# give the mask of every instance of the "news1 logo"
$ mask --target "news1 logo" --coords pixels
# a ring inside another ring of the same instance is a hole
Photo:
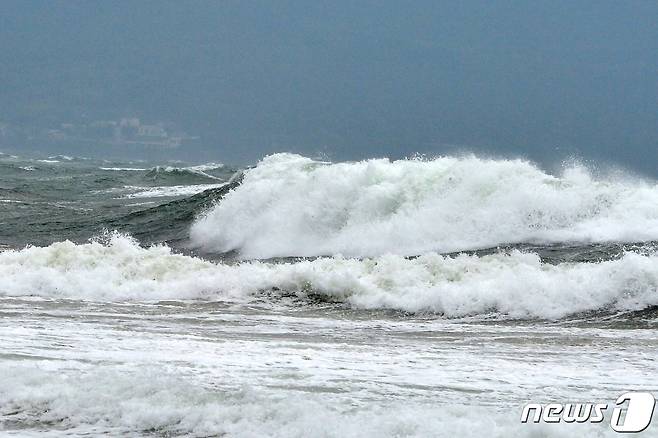
[[[537,423],[541,422],[548,423],[602,423],[605,419],[609,404],[605,403],[570,403],[566,404],[554,403],[544,405],[531,403],[524,406],[521,417],[521,423]],[[627,392],[617,398],[610,419],[610,426],[614,431],[624,433],[636,433],[644,431],[651,423],[655,406],[655,397],[649,392]]]

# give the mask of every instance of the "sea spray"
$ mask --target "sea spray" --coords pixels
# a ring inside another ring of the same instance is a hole
[[[221,300],[250,300],[264,292],[279,291],[303,299],[313,296],[362,309],[392,309],[410,312],[429,312],[450,317],[495,314],[515,318],[559,318],[582,312],[641,310],[658,304],[658,256],[628,252],[617,259],[594,263],[563,263],[555,265],[542,262],[538,255],[515,250],[483,256],[461,254],[453,257],[430,253],[411,259],[393,254],[365,259],[337,257],[281,263],[270,263],[255,261],[235,264],[217,263],[174,253],[164,244],[142,249],[132,238],[115,233],[105,242],[96,241],[80,245],[69,242],[56,243],[48,247],[0,252],[0,294],[7,296],[33,295],[51,298],[85,299],[94,301]]]
[[[374,159],[358,162],[330,164],[291,154],[276,154],[264,158],[255,168],[246,170],[243,183],[191,226],[191,239],[195,246],[211,252],[238,251],[243,258],[332,255],[337,254],[362,257],[387,254],[414,255],[430,251],[447,252],[490,247],[505,243],[604,242],[638,242],[658,239],[658,188],[655,183],[622,177],[596,178],[584,167],[573,164],[557,176],[549,175],[530,162],[519,160],[490,160],[474,157],[442,157],[431,160],[402,160]]]

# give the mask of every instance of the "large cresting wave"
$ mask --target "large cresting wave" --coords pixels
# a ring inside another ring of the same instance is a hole
[[[264,158],[255,168],[246,170],[243,183],[194,223],[191,229],[191,239],[194,245],[212,252],[236,251],[244,258],[264,258],[288,256],[346,255],[362,257],[386,254],[415,255],[430,251],[447,252],[489,247],[511,243],[596,242],[637,242],[658,240],[658,187],[656,183],[623,176],[594,177],[584,166],[572,165],[556,176],[546,173],[530,162],[519,160],[497,160],[472,157],[443,157],[430,160],[399,160],[377,159],[347,163],[326,163],[291,154],[277,154]]]
[[[658,305],[658,255],[629,252],[621,254],[618,259],[593,263],[563,263],[555,265],[543,263],[536,254],[517,251],[481,256],[464,254],[452,257],[432,253],[411,259],[395,255],[386,255],[362,260],[338,257],[299,261],[294,263],[244,262],[237,264],[216,263],[174,253],[166,246],[141,247],[129,237],[114,234],[104,242],[97,241],[79,245],[69,242],[55,243],[48,247],[36,247],[0,252],[0,297],[31,296],[99,301],[220,300],[243,302],[260,296],[280,293],[304,300],[310,298],[340,303],[359,309],[393,309],[412,312],[431,312],[453,317],[490,314],[494,313],[515,318],[559,318],[583,312],[598,311],[635,311]]]

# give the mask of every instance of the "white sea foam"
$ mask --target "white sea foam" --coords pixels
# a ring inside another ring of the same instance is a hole
[[[48,157],[48,159],[53,160],[60,160],[71,161],[75,160],[75,158],[70,156],[64,155],[54,155],[56,156],[52,156]]]
[[[208,171],[213,170],[220,169],[224,167],[224,163],[219,163],[212,162],[208,163],[194,166],[190,166],[185,168],[186,169],[205,172]]]
[[[219,184],[205,184],[185,185],[149,187],[145,186],[136,186],[128,185],[120,187],[113,187],[108,189],[92,191],[89,193],[96,194],[122,194],[122,196],[115,199],[134,199],[147,198],[170,197],[191,196],[207,190],[224,186],[227,183]]]
[[[205,172],[218,169],[223,167],[223,164],[219,163],[208,163],[208,164],[193,166],[185,167],[163,166],[157,166],[150,171],[156,174],[162,172],[167,173],[190,174],[200,176],[211,179],[220,180],[222,179]]]
[[[200,165],[184,167],[164,166],[157,166],[154,168],[121,167],[100,167],[100,170],[109,171],[147,171],[151,170],[157,172],[167,172],[171,173],[176,172],[186,172],[195,173],[199,175],[213,179],[217,179],[217,178],[204,172],[223,168],[225,164],[219,163],[208,163]]]
[[[122,198],[125,199],[150,198],[163,197],[168,197],[191,196],[202,192],[206,190],[222,187],[225,183],[220,184],[208,184],[186,185],[169,186],[149,187],[126,186],[125,189],[130,190],[137,190],[136,192],[127,194]]]
[[[106,245],[98,242],[80,245],[64,241],[44,248],[31,247],[18,251],[6,251],[0,254],[0,294],[7,296],[35,295],[44,297],[86,299],[96,301],[145,300],[245,300],[275,288],[305,297],[312,293],[359,308],[370,309],[387,308],[415,312],[435,312],[455,317],[495,312],[513,317],[560,318],[574,313],[604,309],[615,310],[639,310],[658,304],[658,256],[626,253],[620,259],[596,263],[565,263],[558,265],[543,264],[537,255],[515,251],[487,256],[463,255],[452,258],[432,253],[413,259],[390,255],[364,260],[335,257],[281,264],[257,262],[244,262],[236,265],[218,264],[187,256],[174,254],[165,245],[143,249],[129,238],[114,234]]]
[[[390,253],[410,255],[431,251],[445,252],[494,246],[502,243],[583,241],[588,242],[615,241],[642,241],[658,239],[658,185],[624,177],[596,178],[582,166],[575,165],[567,168],[558,177],[547,174],[529,162],[518,160],[487,160],[474,157],[444,157],[428,161],[379,159],[350,163],[326,164],[296,155],[278,154],[264,158],[256,168],[245,171],[244,182],[192,226],[191,235],[194,244],[207,250],[221,252],[238,250],[244,258],[259,258],[342,254],[352,256],[369,256]]]
[[[101,167],[100,170],[109,171],[145,171],[149,169],[143,168],[123,167]]]
[[[43,425],[57,424],[59,428],[48,428],[47,436],[131,435],[146,433],[167,436],[288,437],[450,437],[460,436],[519,437],[545,437],[580,436],[586,432],[596,436],[613,435],[609,427],[592,425],[520,425],[516,406],[505,410],[473,406],[453,406],[394,400],[362,407],[338,403],[320,394],[289,393],[284,397],[247,387],[231,391],[202,386],[156,367],[144,367],[140,370],[103,366],[79,372],[68,369],[56,369],[19,365],[2,368],[3,378],[0,382],[0,412],[11,429],[11,420],[19,424],[21,435],[43,429]]]

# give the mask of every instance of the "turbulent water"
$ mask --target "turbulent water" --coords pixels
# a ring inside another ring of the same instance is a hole
[[[346,163],[322,162],[291,154],[275,154],[244,170],[220,164],[112,162],[61,156],[30,159],[0,154],[0,431],[9,436],[298,436],[419,436],[607,436],[613,434],[609,424],[520,424],[521,409],[525,403],[612,402],[626,390],[657,391],[658,355],[658,185],[653,181],[569,164],[553,175],[526,161],[483,159],[471,156],[392,161],[380,159]],[[644,434],[658,436],[658,426],[650,426]]]

